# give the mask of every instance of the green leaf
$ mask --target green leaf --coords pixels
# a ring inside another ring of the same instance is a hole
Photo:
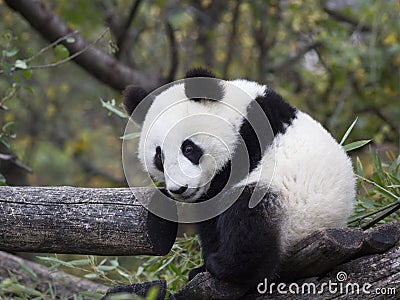
[[[340,145],[344,145],[343,144],[348,137],[358,120],[358,117],[357,117],[350,126],[345,133],[340,142]]]
[[[32,76],[32,70],[26,69],[25,70],[22,69],[18,71],[23,75],[25,79],[29,80]]]
[[[114,266],[118,267],[119,265],[118,259],[112,259],[111,261],[110,259],[110,264]]]
[[[16,67],[14,68],[21,69],[27,69],[28,67],[25,61],[21,60],[16,60],[14,66]]]
[[[4,62],[3,61],[0,65],[2,70],[6,76],[10,76],[11,74],[11,69],[8,63]]]
[[[32,279],[37,279],[37,274],[28,266],[20,262],[19,265]]]
[[[7,50],[3,50],[3,55],[7,57],[12,57],[16,55],[19,51],[17,48],[12,48],[14,49]]]
[[[381,186],[375,182],[364,177],[357,175],[356,176],[364,181],[365,181],[371,184],[375,187],[376,187],[376,191],[390,199],[394,201],[397,201],[398,197],[390,191]]]
[[[115,107],[115,100],[113,99],[109,101],[104,101],[104,100],[100,98],[100,100],[102,104],[102,106],[106,108],[106,109],[122,118],[127,118],[129,117],[124,111],[120,110]]]
[[[149,290],[146,295],[146,300],[155,300],[157,298],[159,289],[157,286],[152,286]]]
[[[140,132],[133,132],[135,133],[130,133],[120,137],[120,139],[127,140],[135,139],[136,138],[140,137]]]
[[[117,268],[117,266],[111,266],[113,265],[109,266],[105,265],[101,265],[96,268],[102,271],[111,271]]]
[[[364,177],[364,173],[363,166],[358,156],[357,155],[356,164],[357,172],[359,175]]]
[[[54,48],[54,49],[56,53],[58,59],[63,59],[69,57],[70,54],[69,51],[64,45],[60,44]]]
[[[14,124],[14,122],[8,122],[4,124],[2,128],[2,131],[5,132],[9,132]]]
[[[1,137],[0,135],[0,142],[8,149],[10,149],[11,145],[9,140],[5,137]]]
[[[66,267],[73,268],[74,266],[74,265],[68,262],[63,261],[55,257],[46,257],[38,256],[37,258],[41,260],[50,262],[60,264]]]
[[[349,144],[343,146],[343,147],[345,150],[347,152],[360,148],[369,143],[372,140],[362,140],[354,142],[353,142]]]
[[[1,173],[0,175],[0,186],[2,186],[6,185],[6,179]]]
[[[94,279],[98,277],[98,275],[94,273],[88,273],[90,274],[85,274],[84,277],[90,279]]]
[[[104,297],[104,294],[103,293],[99,293],[95,292],[86,291],[84,292],[79,292],[80,297],[81,296],[88,297],[91,299],[100,299]]]
[[[86,258],[87,259],[82,259],[69,261],[69,263],[75,266],[85,266],[90,265],[90,260]]]
[[[58,263],[53,265],[49,267],[48,268],[49,273],[50,272],[56,270],[58,270],[60,267],[61,265],[62,264]]]

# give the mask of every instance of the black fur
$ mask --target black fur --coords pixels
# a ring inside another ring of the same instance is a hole
[[[196,68],[187,71],[185,78],[189,80],[185,80],[185,95],[192,100],[197,102],[200,101],[216,101],[220,100],[224,97],[225,93],[224,86],[220,85],[218,80],[215,79],[215,74],[208,70],[203,68]],[[198,79],[191,79],[196,78]]]
[[[276,275],[280,261],[279,237],[280,219],[280,209],[277,205],[277,196],[271,192],[267,192],[260,203],[251,210],[248,206],[248,202],[255,188],[247,186],[236,201],[229,209],[219,216],[210,220],[199,223],[199,233],[201,240],[205,268],[197,268],[190,273],[190,277],[194,277],[199,272],[207,270],[220,280],[231,282],[251,288],[265,278],[272,280]],[[229,197],[229,191],[226,196]]]
[[[214,78],[216,77],[214,73],[208,69],[200,67],[196,67],[198,68],[193,68],[187,71],[185,75],[185,78],[204,77]]]
[[[133,85],[130,85],[124,90],[123,95],[123,102],[127,112],[130,116],[135,111],[134,117],[136,122],[141,123],[143,122],[146,114],[148,110],[152,103],[154,96],[152,95],[149,101],[143,102],[143,99],[147,97],[150,94],[146,90],[141,87]]]
[[[297,110],[293,107],[283,100],[281,96],[272,90],[267,89],[264,95],[259,96],[255,99],[261,107],[268,118],[273,131],[274,135],[285,132],[285,124],[290,125],[295,117]]]
[[[124,99],[123,101],[126,108],[128,114],[131,115],[134,110],[139,103],[148,95],[148,92],[144,89],[143,88],[138,86],[130,85],[125,89],[123,93]]]

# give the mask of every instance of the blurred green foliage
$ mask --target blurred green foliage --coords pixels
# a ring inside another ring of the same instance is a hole
[[[175,78],[181,78],[189,67],[208,64],[219,76],[230,78],[243,77],[267,83],[279,92],[290,102],[318,119],[337,137],[341,136],[350,122],[358,115],[359,121],[352,134],[354,139],[373,139],[375,144],[398,146],[400,110],[400,24],[398,20],[400,5],[398,1],[351,1],[341,6],[338,1],[323,1],[319,0],[282,2],[277,0],[255,1],[224,0],[220,1],[142,1],[130,25],[124,44],[116,45],[133,3],[127,0],[109,1],[56,1],[46,0],[47,4],[68,24],[89,40],[95,40],[108,26],[111,33],[95,45],[103,51],[118,56],[118,60],[135,69],[166,76],[170,67],[171,49],[164,25],[167,21],[172,26],[177,45],[179,66]],[[0,44],[3,55],[0,78],[0,87],[2,100],[15,89],[14,83],[30,88],[18,90],[15,101],[8,102],[9,111],[0,111],[0,124],[15,122],[13,130],[18,136],[11,147],[19,159],[35,171],[29,178],[29,184],[52,185],[65,184],[87,186],[120,186],[125,184],[120,165],[120,138],[125,122],[116,116],[108,116],[99,104],[99,98],[121,100],[121,95],[98,82],[71,62],[49,69],[28,70],[23,62],[48,44],[16,13],[0,2],[0,32],[9,39]],[[27,64],[43,65],[68,57],[68,51],[59,44]],[[17,66],[17,72],[6,74],[11,66]]]

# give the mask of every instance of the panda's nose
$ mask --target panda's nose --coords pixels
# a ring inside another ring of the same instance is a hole
[[[169,189],[169,192],[176,195],[180,195],[184,193],[188,188],[187,184],[186,186],[183,186],[178,189],[175,190]]]

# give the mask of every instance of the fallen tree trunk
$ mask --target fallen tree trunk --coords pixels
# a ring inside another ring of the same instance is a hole
[[[58,187],[0,187],[0,250],[15,252],[41,252],[109,255],[164,255],[169,252],[175,240],[177,228],[177,224],[160,218],[149,212],[138,200],[149,201],[156,190],[150,188],[124,189],[109,189]]]
[[[361,290],[364,284],[371,284],[365,297],[360,293],[363,298],[372,299],[376,296],[376,290],[380,288],[386,288],[388,292],[393,292],[393,288],[397,287],[400,293],[400,246],[392,248],[400,239],[400,225],[394,221],[365,231],[349,228],[336,228],[319,230],[311,234],[296,245],[283,265],[279,279],[270,286],[270,282],[260,282],[261,291],[265,290],[265,294],[257,293],[248,294],[247,289],[234,284],[220,281],[207,272],[198,274],[171,299],[178,300],[192,299],[199,300],[241,299],[245,300],[282,299],[298,299],[302,297],[309,299],[316,295],[321,299],[332,299],[349,297],[349,293],[345,294],[340,291],[333,292],[326,286],[330,281],[334,283],[342,283],[345,289],[347,284],[357,283]],[[315,288],[316,293],[306,293],[301,290],[303,283],[306,288]],[[277,288],[278,284],[282,284],[281,294]],[[294,289],[294,293],[288,290],[290,285]],[[376,254],[374,255],[362,256],[366,254]]]
[[[317,296],[320,299],[399,299],[400,287],[400,246],[396,246],[387,252],[382,254],[370,255],[361,257],[335,267],[333,270],[321,277],[313,277],[295,281],[292,285],[292,292],[289,292],[289,284],[279,292],[275,289],[272,293],[258,296],[252,295],[241,299],[243,300],[292,299],[310,299]],[[310,293],[301,293],[304,290]]]
[[[4,252],[0,251],[0,283],[4,283],[4,280],[10,277],[10,272],[13,274],[20,284],[31,287],[35,287],[39,291],[46,292],[49,288],[49,284],[57,291],[57,295],[64,299],[71,297],[75,294],[81,292],[104,292],[108,289],[106,286],[59,271],[53,271],[49,272],[47,267],[41,265]]]

